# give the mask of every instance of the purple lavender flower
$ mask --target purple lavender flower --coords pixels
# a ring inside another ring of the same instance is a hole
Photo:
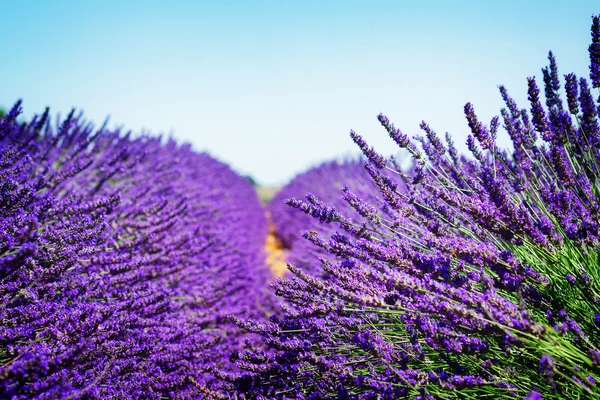
[[[565,88],[570,112],[576,116],[579,112],[579,104],[577,100],[578,96],[578,84],[576,75],[572,73],[565,75],[566,85],[565,83]]]
[[[536,390],[532,390],[532,391],[528,393],[524,398],[523,396],[523,400],[543,400],[543,398],[541,394],[537,391]]]
[[[592,25],[591,29],[592,37],[592,42],[589,47],[590,67],[590,77],[593,87],[598,88],[600,87],[600,16],[592,16]]]
[[[539,372],[544,375],[550,377],[553,375],[555,367],[554,366],[555,360],[547,354],[544,354],[540,359],[540,363]]]

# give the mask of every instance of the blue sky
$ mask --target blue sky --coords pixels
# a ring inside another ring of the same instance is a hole
[[[386,156],[397,150],[375,118],[382,111],[408,135],[419,134],[419,121],[426,120],[438,133],[450,132],[462,150],[469,130],[462,112],[465,102],[472,101],[480,117],[488,121],[503,107],[496,85],[504,84],[521,107],[526,107],[526,76],[541,76],[540,68],[546,65],[548,49],[556,54],[560,73],[574,72],[587,77],[590,15],[600,12],[598,1],[459,1],[324,1],[243,1],[239,0],[191,1],[23,1],[0,2],[0,35],[4,43],[0,65],[0,105],[6,108],[22,97],[25,117],[41,112],[45,106],[64,115],[73,107],[84,110],[86,117],[99,124],[110,114],[111,125],[157,133],[171,133],[181,141],[187,141],[267,185],[283,184],[295,174],[323,160],[358,153],[348,134],[353,128]]]

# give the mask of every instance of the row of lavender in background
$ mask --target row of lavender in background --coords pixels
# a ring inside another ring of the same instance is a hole
[[[312,199],[325,203],[335,204],[338,210],[345,214],[352,211],[350,203],[344,200],[359,197],[369,202],[378,202],[377,187],[364,167],[362,159],[348,159],[341,161],[329,161],[298,175],[272,198],[268,206],[269,212],[279,239],[284,248],[288,249],[286,256],[287,261],[308,273],[317,276],[326,277],[327,273],[320,268],[319,264],[314,262],[320,257],[327,257],[327,252],[320,248],[313,245],[302,237],[311,234],[310,231],[318,232],[325,235],[329,235],[335,233],[335,226],[327,224],[321,224],[319,219],[327,219],[327,214],[311,216],[300,213],[290,207],[286,199],[300,198],[310,192]]]
[[[506,106],[487,126],[478,120],[471,103],[464,107],[471,134],[467,141],[472,157],[459,156],[448,134],[443,141],[425,122],[421,126],[424,135],[411,140],[382,115],[377,118],[397,145],[411,154],[415,166],[410,176],[370,147],[355,133],[350,134],[368,159],[365,168],[378,190],[365,189],[362,176],[352,163],[346,165],[348,173],[340,183],[348,186],[338,198],[332,195],[330,182],[337,182],[339,165],[325,165],[298,178],[282,194],[298,195],[296,187],[322,193],[326,203],[311,194],[304,200],[290,199],[287,203],[319,220],[311,222],[272,206],[276,225],[294,226],[291,233],[280,227],[284,240],[292,240],[291,258],[301,266],[289,265],[292,276],[275,283],[275,292],[286,300],[282,315],[272,317],[269,323],[239,321],[240,326],[262,335],[274,351],[241,351],[236,354],[238,365],[247,372],[226,375],[246,398],[431,399],[551,399],[600,398],[600,260],[600,97],[596,100],[590,89],[600,89],[600,18],[595,16],[592,25],[592,43],[589,47],[591,83],[572,74],[563,75],[566,102],[560,97],[561,80],[553,54],[543,71],[545,107],[535,78],[528,78],[529,110],[519,108],[502,85],[499,90]],[[495,141],[501,124],[512,140],[513,150],[499,149]],[[299,243],[294,231],[301,227],[309,230],[304,235],[317,251]]]
[[[217,388],[211,368],[230,369],[229,354],[252,338],[228,320],[230,314],[248,318],[261,318],[271,306],[264,289],[270,275],[264,266],[263,247],[267,225],[253,186],[220,162],[169,140],[163,145],[161,139],[93,128],[74,114],[52,129],[47,112],[29,123],[17,123],[20,107],[18,103],[0,123],[0,397],[18,399],[49,398],[201,398]]]

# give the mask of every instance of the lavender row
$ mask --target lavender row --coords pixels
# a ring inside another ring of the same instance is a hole
[[[95,128],[73,113],[54,128],[48,119],[48,111],[28,123],[18,123],[19,102],[0,123],[0,367],[0,397],[17,399],[44,398],[201,398],[218,389],[212,369],[232,370],[229,354],[255,339],[230,322],[228,315],[261,319],[271,305],[263,289],[269,273],[264,266],[263,247],[267,227],[262,208],[250,183],[219,161],[169,140]]]
[[[535,76],[528,79],[529,109],[520,109],[502,85],[499,89],[506,107],[486,125],[479,120],[470,102],[463,108],[471,134],[467,141],[471,157],[459,155],[449,135],[442,139],[424,122],[421,135],[411,139],[381,114],[377,119],[397,145],[410,153],[416,167],[410,176],[366,144],[356,133],[350,134],[370,162],[365,167],[378,190],[345,199],[353,210],[321,202],[311,196],[288,203],[336,229],[310,233],[304,236],[329,257],[318,257],[327,280],[310,270],[289,265],[293,277],[276,282],[275,292],[285,300],[282,315],[272,317],[270,323],[239,321],[240,326],[263,336],[274,351],[240,351],[235,356],[244,372],[227,376],[247,398],[428,399],[599,399],[600,357],[600,203],[600,98],[595,98],[591,91],[600,89],[600,16],[592,19],[590,55],[590,80],[570,74],[560,76],[553,53],[542,73],[545,105]],[[511,150],[498,148],[496,141],[501,125],[514,144]]]
[[[289,205],[299,205],[296,199],[301,198],[308,194],[307,198],[314,204],[331,204],[340,212],[347,214],[352,212],[353,199],[360,198],[365,200],[379,208],[385,205],[377,195],[377,187],[364,167],[365,159],[358,159],[336,160],[327,162],[312,168],[297,176],[276,194],[270,202],[268,208],[277,234],[283,245],[287,250],[286,255],[287,261],[307,272],[324,276],[328,275],[320,268],[319,258],[328,257],[328,253],[322,249],[314,246],[304,238],[317,233],[329,236],[335,232],[337,226],[328,223],[328,214],[327,209],[319,209],[319,213],[315,213],[305,207],[307,214],[302,214]],[[365,227],[373,224],[368,223]]]

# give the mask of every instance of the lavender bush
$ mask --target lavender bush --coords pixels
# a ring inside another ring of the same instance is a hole
[[[213,378],[212,368],[231,370],[230,352],[254,340],[227,319],[230,314],[246,318],[261,318],[268,304],[262,288],[268,276],[262,257],[267,222],[251,183],[206,154],[197,154],[188,147],[148,136],[132,137],[119,131],[97,130],[72,113],[54,129],[48,121],[48,111],[28,123],[18,124],[15,120],[21,109],[18,102],[0,123],[0,397],[16,399],[133,398],[202,398],[219,389]]]
[[[377,187],[363,166],[363,159],[348,159],[343,161],[336,160],[323,163],[297,176],[276,194],[270,202],[268,208],[277,234],[283,246],[288,249],[286,257],[289,262],[311,274],[327,275],[319,266],[318,262],[319,257],[327,257],[328,253],[321,248],[313,246],[310,242],[303,240],[303,236],[312,235],[314,231],[326,236],[335,233],[336,226],[330,224],[322,224],[320,219],[327,219],[326,213],[321,215],[305,215],[299,213],[288,205],[299,205],[294,198],[301,197],[310,192],[309,200],[315,203],[322,203],[333,204],[341,213],[352,212],[352,199],[359,198],[364,199],[377,205],[384,205],[377,195]],[[306,208],[307,214],[311,211]]]
[[[542,70],[546,106],[541,103],[537,78],[528,78],[529,110],[519,108],[502,85],[499,89],[506,106],[486,127],[478,118],[471,103],[464,108],[471,134],[467,141],[472,157],[460,157],[448,135],[444,141],[425,123],[421,124],[423,135],[411,140],[381,114],[378,120],[399,147],[409,151],[416,165],[411,178],[352,134],[369,160],[365,167],[378,188],[376,195],[386,203],[380,208],[369,199],[346,199],[356,212],[351,215],[308,196],[308,201],[294,200],[289,204],[339,228],[331,235],[308,234],[306,239],[336,258],[322,257],[319,266],[330,275],[326,281],[290,264],[293,278],[278,280],[274,291],[285,300],[283,314],[266,323],[238,321],[242,327],[262,335],[275,351],[240,351],[236,356],[245,373],[226,375],[246,398],[431,399],[598,399],[600,391],[596,383],[600,377],[600,230],[600,120],[600,97],[596,100],[591,90],[600,88],[600,17],[594,16],[590,44],[590,81],[571,74],[564,75],[565,102],[561,96],[561,80],[553,54],[549,54],[549,66]],[[514,150],[499,149],[495,141],[501,124],[511,138]],[[407,191],[399,189],[407,181]]]

